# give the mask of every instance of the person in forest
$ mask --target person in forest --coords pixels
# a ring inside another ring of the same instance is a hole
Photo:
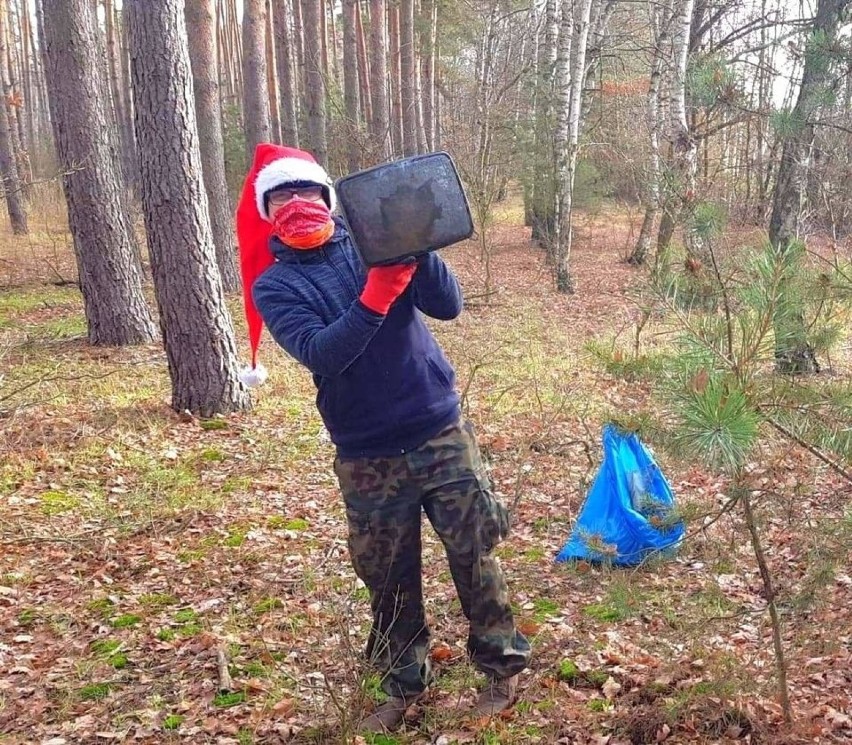
[[[237,226],[241,271],[252,358],[241,379],[248,385],[260,384],[267,374],[256,358],[263,323],[280,346],[313,374],[319,411],[336,449],[334,468],[345,503],[350,557],[355,571],[370,591],[373,620],[366,653],[383,674],[382,687],[389,697],[361,725],[367,731],[391,730],[401,725],[406,708],[422,696],[430,682],[429,633],[424,610],[421,574],[421,514],[424,510],[446,549],[450,569],[469,627],[467,647],[470,658],[489,680],[475,704],[478,715],[493,715],[513,705],[519,673],[527,667],[531,652],[528,640],[516,629],[503,574],[493,549],[509,532],[508,510],[493,493],[471,424],[461,417],[453,369],[423,319],[424,314],[439,320],[452,320],[462,311],[462,293],[454,274],[434,251],[408,263],[364,269],[341,219],[333,217],[335,195],[329,176],[308,152],[266,143],[258,146],[237,207]]]

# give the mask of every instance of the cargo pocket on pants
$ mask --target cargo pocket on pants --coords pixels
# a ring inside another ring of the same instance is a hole
[[[505,505],[492,491],[490,479],[483,465],[474,470],[479,492],[477,496],[478,520],[478,527],[481,549],[484,554],[489,554],[510,532],[510,517],[509,512]]]

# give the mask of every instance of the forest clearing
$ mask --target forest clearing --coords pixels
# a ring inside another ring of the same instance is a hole
[[[333,452],[314,410],[311,377],[283,354],[266,355],[272,374],[249,413],[201,419],[171,411],[163,351],[156,343],[122,350],[88,347],[81,301],[75,288],[49,284],[73,266],[64,238],[47,222],[30,238],[7,242],[1,264],[17,286],[0,294],[4,336],[3,391],[22,389],[3,420],[0,728],[5,742],[344,742],[377,694],[377,681],[360,657],[369,619],[366,595],[347,563],[344,510],[330,466]],[[760,578],[740,514],[722,512],[730,481],[657,451],[689,526],[689,537],[673,559],[630,570],[554,564],[599,460],[601,424],[659,410],[653,372],[669,355],[665,318],[642,333],[639,358],[632,351],[639,310],[633,291],[645,275],[620,261],[631,237],[628,216],[608,205],[581,217],[575,260],[580,294],[565,297],[552,291],[542,252],[530,242],[516,205],[502,214],[492,236],[495,294],[488,306],[481,301],[482,271],[475,242],[445,250],[471,301],[459,320],[436,328],[457,369],[466,411],[480,433],[496,488],[513,506],[513,534],[497,549],[507,573],[520,625],[533,642],[533,666],[521,677],[520,700],[510,715],[491,723],[471,721],[468,710],[477,676],[464,657],[464,624],[439,543],[427,527],[424,550],[426,608],[433,628],[437,682],[427,702],[412,711],[404,731],[372,742],[593,743],[845,742],[850,735],[849,484],[808,453],[769,436],[748,466],[781,608],[795,726],[784,727],[775,691],[770,633]],[[849,376],[849,338],[826,375]]]

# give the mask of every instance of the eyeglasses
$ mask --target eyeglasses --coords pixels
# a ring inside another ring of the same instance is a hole
[[[304,187],[280,188],[268,193],[268,199],[269,203],[276,206],[280,206],[286,204],[296,197],[303,200],[317,202],[323,200],[323,191],[322,187],[316,186],[308,186]]]

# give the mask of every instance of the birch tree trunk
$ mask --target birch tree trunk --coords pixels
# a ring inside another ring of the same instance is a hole
[[[326,94],[325,81],[323,75],[319,16],[322,6],[321,0],[301,0],[304,44],[305,77],[304,84],[304,97],[306,105],[307,131],[307,147],[318,162],[326,168],[328,164],[328,152],[325,98]]]
[[[814,120],[832,80],[832,46],[835,42],[839,26],[852,4],[849,0],[819,0],[812,31],[808,40],[802,80],[795,106],[790,116],[792,132],[783,140],[782,155],[774,192],[769,227],[769,238],[779,255],[785,256],[793,273],[798,260],[794,253],[797,244],[802,238],[802,219],[806,204],[808,175],[814,147]],[[795,374],[817,372],[819,368],[813,347],[808,339],[801,303],[786,280],[779,289],[781,297],[774,319],[776,366],[780,372]]]
[[[361,3],[357,2],[355,9],[355,19],[357,54],[357,77],[359,84],[359,99],[364,121],[368,122],[372,119],[371,102],[371,83],[365,31],[363,24]]]
[[[369,61],[370,65],[372,105],[371,109],[370,130],[374,151],[374,161],[381,162],[390,159],[390,141],[388,99],[387,31],[387,17],[385,0],[370,0],[370,34]]]
[[[404,150],[403,135],[403,110],[401,90],[400,39],[399,0],[388,0],[388,27],[390,62],[390,131],[394,156],[402,155]]]
[[[400,94],[402,113],[402,147],[403,155],[408,156],[417,154],[417,111],[415,69],[414,25],[414,0],[400,0],[399,5],[400,80]]]
[[[123,182],[118,148],[110,110],[109,89],[99,53],[97,22],[94,6],[87,0],[43,0],[45,31],[43,51],[55,139],[60,166],[64,173],[63,184],[85,312],[89,342],[94,345],[117,346],[149,342],[157,338],[156,325],[143,293],[143,276],[138,259],[139,251],[127,209],[127,190]]]
[[[6,100],[5,80],[6,76],[4,60],[6,59],[6,26],[8,19],[8,0],[0,0],[0,65],[3,69],[0,73],[0,79],[4,82],[0,107],[0,175],[12,231],[17,235],[23,235],[28,233],[27,219],[22,186],[18,171],[15,154],[10,113]]]
[[[281,133],[283,144],[299,147],[299,134],[297,110],[298,92],[294,74],[294,50],[293,33],[291,29],[291,0],[276,0],[273,4],[273,20],[279,88],[279,103],[281,123]]]
[[[360,116],[359,109],[358,61],[356,17],[358,0],[343,0],[343,62],[344,84],[344,100],[347,119],[351,130],[348,134],[347,153],[348,168],[350,172],[357,171],[360,165],[360,151],[355,133],[357,129]]]
[[[201,161],[193,98],[187,36],[181,0],[124,0],[130,12],[130,35],[133,85],[136,95],[136,128],[140,154],[143,208],[162,332],[172,386],[172,408],[206,417],[216,414],[248,409],[249,397],[238,380],[235,337],[216,266],[206,195],[201,180]]]
[[[663,214],[659,230],[657,250],[659,254],[667,250],[677,222],[695,199],[695,179],[697,167],[697,145],[689,129],[686,110],[686,75],[694,0],[683,0],[675,16],[673,39],[674,44],[670,104],[669,138],[673,159],[674,193],[666,194],[663,203]],[[687,239],[688,251],[694,254],[699,267],[707,262],[698,245]]]
[[[247,162],[251,162],[257,145],[262,142],[268,142],[273,140],[268,91],[265,36],[266,30],[266,0],[243,0],[243,14],[242,37],[244,124],[246,142]]]
[[[225,292],[234,292],[241,287],[236,265],[236,247],[233,237],[232,211],[229,198],[226,180],[221,106],[216,59],[215,16],[214,0],[185,0],[185,14],[188,32],[189,52],[191,64],[203,178],[209,206],[211,227],[215,248],[216,259]]]

